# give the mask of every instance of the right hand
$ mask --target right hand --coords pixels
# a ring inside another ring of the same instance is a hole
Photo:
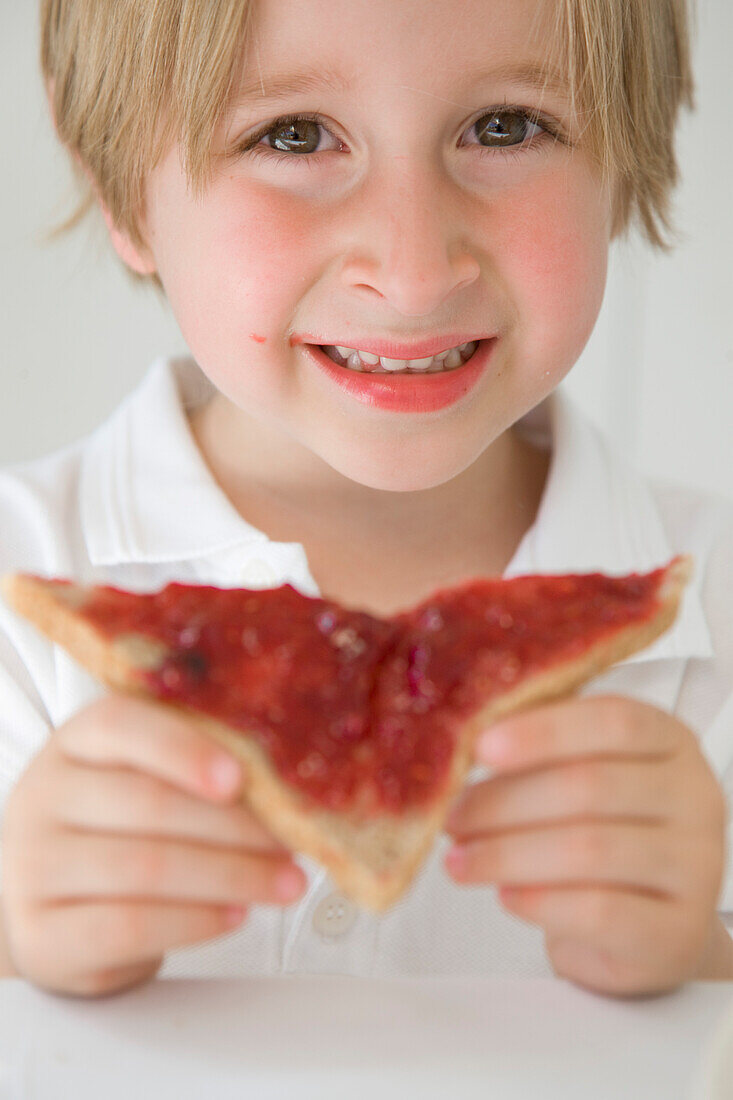
[[[302,894],[306,879],[285,848],[258,822],[241,799],[242,773],[227,788],[218,788],[209,771],[213,762],[227,752],[179,714],[158,703],[111,692],[80,711],[52,733],[8,796],[2,827],[3,888],[2,903],[9,950],[19,975],[52,992],[95,997],[140,984],[155,975],[167,950],[205,940],[232,930],[226,914],[230,906],[247,908],[254,903],[283,904]],[[288,869],[300,878],[300,888],[286,897],[278,891],[277,880]]]

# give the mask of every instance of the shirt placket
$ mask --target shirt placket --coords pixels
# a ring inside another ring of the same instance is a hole
[[[298,856],[297,861],[308,877],[308,888],[299,903],[283,910],[281,949],[281,969],[285,972],[334,973],[369,975],[375,955],[379,917],[353,902],[340,891],[323,868],[308,857]]]

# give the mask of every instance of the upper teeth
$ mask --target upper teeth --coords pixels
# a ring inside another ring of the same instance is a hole
[[[469,342],[429,357],[409,360],[387,358],[363,351],[343,346],[325,347],[326,353],[338,352],[341,358],[346,361],[345,365],[353,369],[362,370],[367,366],[379,371],[380,366],[383,370],[392,372],[409,370],[418,371],[429,371],[433,369],[453,369],[461,365],[468,353],[472,354],[477,346],[476,342]]]

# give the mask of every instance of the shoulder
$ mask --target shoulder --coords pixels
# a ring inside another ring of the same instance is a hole
[[[680,695],[680,709],[689,713],[691,723],[702,713],[708,717],[703,725],[711,727],[704,739],[713,756],[712,742],[717,736],[712,720],[719,721],[724,713],[730,715],[723,721],[726,727],[724,753],[727,768],[733,759],[729,726],[733,701],[733,501],[724,495],[666,482],[650,482],[673,551],[691,553],[694,560],[694,583],[699,596],[712,644],[712,655],[709,659],[690,662]]]
[[[23,571],[49,576],[74,576],[81,572],[86,553],[81,526],[78,489],[84,444],[83,440],[36,459],[0,467],[0,575]],[[43,662],[47,676],[52,676],[51,646],[0,599],[0,639],[6,647],[10,644],[22,655],[27,665]]]
[[[721,494],[658,479],[650,479],[648,483],[655,500],[663,524],[671,545],[675,552],[689,552],[695,557],[702,574],[707,574],[710,569],[714,571],[727,562],[729,569],[733,559],[733,499]]]
[[[52,575],[72,574],[70,569],[84,553],[78,506],[80,473],[84,444],[82,440],[39,458],[0,467],[0,575],[21,571]],[[0,690],[4,704],[0,716],[0,794],[28,761],[29,755],[40,747],[51,724],[51,716],[57,704],[57,663],[52,644],[6,605],[0,596]]]
[[[79,486],[85,440],[81,440],[36,459],[0,467],[0,529],[4,533],[0,545],[0,571],[24,570],[49,572],[61,568],[67,568],[74,556],[72,547],[78,548],[80,539],[79,518]]]
[[[694,561],[694,582],[699,594],[717,659],[722,662],[729,686],[733,681],[733,501],[723,495],[672,483],[657,481],[650,483],[673,553],[690,553]]]

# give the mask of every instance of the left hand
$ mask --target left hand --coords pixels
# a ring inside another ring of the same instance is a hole
[[[479,755],[483,734],[477,740],[477,762],[492,768],[492,777],[467,787],[449,815],[445,830],[459,842],[446,856],[446,868],[456,881],[463,884],[497,884],[502,905],[517,916],[544,928],[547,951],[556,974],[595,990],[620,995],[662,992],[695,977],[711,933],[724,868],[726,808],[725,797],[690,728],[664,711],[630,698],[606,695],[570,699],[518,713],[490,728],[504,737],[502,750],[491,759]],[[463,860],[451,862],[457,846]]]

